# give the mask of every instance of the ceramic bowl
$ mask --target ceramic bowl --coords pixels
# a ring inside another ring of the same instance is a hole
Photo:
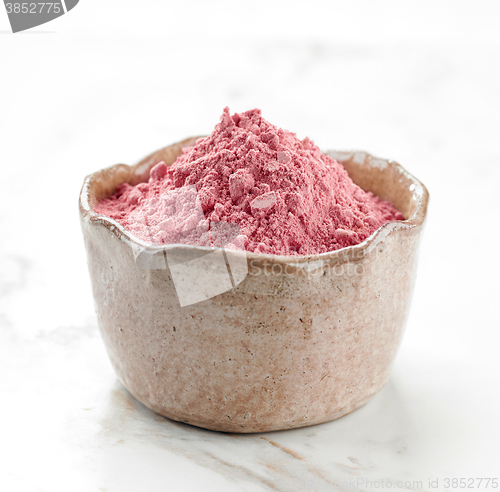
[[[135,398],[154,411],[170,419],[217,431],[247,433],[280,430],[327,422],[349,413],[368,402],[386,383],[401,340],[408,315],[416,276],[418,249],[427,209],[428,193],[422,184],[395,162],[376,158],[364,152],[327,152],[342,163],[356,184],[391,202],[403,213],[405,220],[386,223],[361,244],[332,252],[308,256],[281,256],[180,245],[154,246],[141,241],[114,220],[96,213],[93,208],[97,201],[114,193],[118,185],[124,182],[135,184],[148,179],[150,169],[158,162],[173,163],[183,147],[193,145],[195,137],[159,150],[134,166],[119,164],[86,177],[80,196],[80,215],[100,331],[113,367],[119,379]],[[199,285],[190,291],[189,282]],[[197,264],[196,269],[183,268]]]

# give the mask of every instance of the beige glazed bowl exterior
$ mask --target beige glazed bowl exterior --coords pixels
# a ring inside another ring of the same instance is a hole
[[[226,250],[226,255],[247,261],[248,275],[237,286],[219,295],[181,307],[168,265],[160,268],[138,268],[136,253],[144,244],[116,222],[92,211],[96,201],[111,195],[122,182],[137,183],[148,180],[150,168],[160,161],[172,164],[184,146],[192,145],[196,139],[191,138],[160,150],[134,166],[116,165],[86,177],[80,196],[80,214],[99,326],[112,364],[120,380],[135,398],[154,411],[171,419],[218,431],[248,433],[288,429],[326,422],[343,416],[365,404],[386,384],[401,340],[410,305],[416,273],[418,248],[427,209],[428,193],[424,186],[395,162],[375,158],[364,152],[328,152],[341,162],[358,185],[390,201],[403,213],[405,220],[387,223],[361,244],[332,252],[309,256],[276,256]],[[153,246],[153,254],[167,254],[204,249],[190,246]]]

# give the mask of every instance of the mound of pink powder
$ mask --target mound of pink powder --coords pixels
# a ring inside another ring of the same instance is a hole
[[[371,192],[366,192],[354,184],[341,164],[322,153],[309,137],[299,141],[294,133],[276,127],[262,118],[260,109],[232,115],[226,107],[219,122],[210,136],[198,139],[192,147],[186,148],[169,169],[164,163],[157,164],[151,171],[149,181],[133,186],[126,183],[120,185],[112,197],[100,201],[95,208],[96,212],[113,218],[139,238],[152,243],[169,244],[177,243],[240,248],[250,251],[282,255],[308,255],[331,251],[360,243],[386,222],[403,219],[402,215],[391,203],[381,200]]]

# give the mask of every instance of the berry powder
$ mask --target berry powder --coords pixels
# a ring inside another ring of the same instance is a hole
[[[159,244],[188,244],[243,249],[247,251],[280,255],[311,255],[335,250],[360,243],[386,222],[403,219],[402,215],[392,204],[357,186],[340,163],[325,154],[308,138],[301,140],[293,133],[276,127],[262,118],[260,110],[256,109],[233,115],[225,108],[221,118],[211,135],[197,140],[193,146],[186,148],[169,168],[162,162],[152,168],[148,182],[132,186],[127,183],[120,185],[114,195],[97,203],[94,211],[114,219],[142,240]]]

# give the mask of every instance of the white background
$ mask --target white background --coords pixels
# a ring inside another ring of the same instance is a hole
[[[419,480],[422,490],[434,490],[428,480],[439,478],[438,490],[445,490],[445,478],[500,477],[499,318],[500,40],[500,3],[495,1],[419,1],[251,2],[81,1],[74,10],[50,23],[13,36],[4,8],[0,6],[0,487],[1,491],[251,491],[334,490],[333,481],[354,479]],[[305,429],[237,438],[177,424],[158,417],[137,402],[116,381],[98,334],[77,211],[77,197],[85,174],[118,162],[132,163],[157,148],[189,136],[209,133],[227,104],[233,112],[259,107],[270,122],[314,139],[322,149],[360,149],[398,161],[429,188],[431,199],[411,317],[389,384],[369,405],[338,421]],[[304,459],[299,460],[261,437],[294,451]],[[371,485],[361,481],[353,490],[371,490]]]

